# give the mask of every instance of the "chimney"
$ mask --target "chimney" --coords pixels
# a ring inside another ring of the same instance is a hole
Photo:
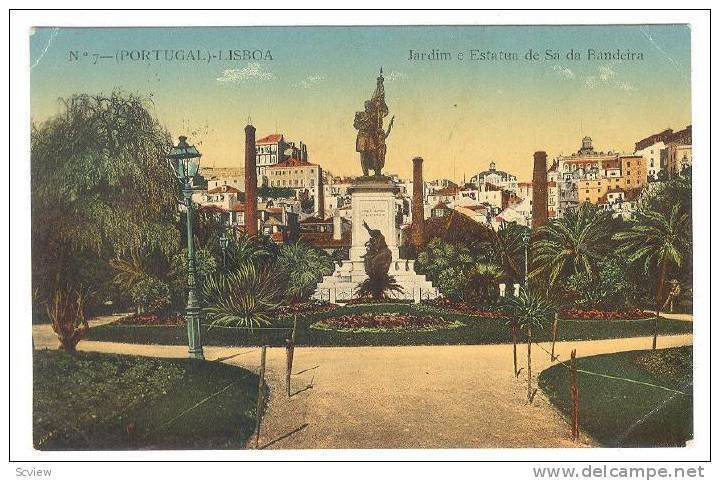
[[[256,153],[255,136],[256,130],[253,125],[248,124],[245,128],[245,224],[245,229],[248,236],[257,236],[258,231],[257,210],[257,183],[256,160]]]
[[[333,212],[333,240],[342,240],[342,223],[339,209],[335,209]]]
[[[321,220],[325,220],[325,210],[324,187],[323,172],[322,168],[318,165],[318,182],[316,199],[318,204],[316,209],[317,215]]]
[[[543,151],[539,151],[534,154],[533,178],[532,219],[532,228],[536,228],[542,226],[547,222],[548,216],[547,167],[547,154]]]
[[[411,242],[416,248],[420,248],[424,241],[424,204],[423,200],[424,196],[424,186],[422,168],[423,159],[420,157],[413,158],[413,190],[412,213],[412,221]]]

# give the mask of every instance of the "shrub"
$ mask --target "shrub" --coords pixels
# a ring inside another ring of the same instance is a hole
[[[133,302],[137,306],[140,313],[150,313],[159,312],[168,307],[171,303],[171,299],[170,290],[168,284],[156,278],[148,276],[136,283],[130,291],[130,295]]]
[[[228,274],[217,274],[209,278],[203,287],[203,294],[206,304],[203,311],[210,326],[247,327],[251,328],[269,324],[274,309],[278,307],[282,300],[281,285],[277,276],[273,274],[266,268],[258,268],[253,264],[249,263]]]
[[[286,277],[286,292],[289,301],[300,301],[309,299],[323,276],[332,274],[334,268],[332,258],[322,251],[301,241],[281,247],[275,268]]]
[[[584,272],[572,274],[565,283],[565,290],[569,299],[576,307],[586,309],[609,309],[619,306],[626,306],[634,296],[634,290],[632,284],[627,280],[626,267],[619,259],[607,258],[598,264],[598,275],[594,276]]]

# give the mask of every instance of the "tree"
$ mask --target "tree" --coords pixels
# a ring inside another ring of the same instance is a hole
[[[620,242],[620,252],[624,254],[631,263],[641,263],[645,273],[649,273],[652,266],[659,269],[655,298],[655,307],[656,315],[654,324],[653,349],[657,347],[658,321],[663,300],[664,286],[668,268],[672,266],[681,267],[684,257],[684,250],[689,241],[690,230],[689,225],[689,214],[685,212],[680,203],[676,203],[669,212],[647,209],[638,213],[630,229],[615,234],[614,239]]]
[[[468,274],[478,261],[477,257],[466,245],[454,244],[435,238],[429,242],[418,255],[415,266],[418,272],[427,276],[438,288],[443,295],[455,301],[463,300],[468,283]]]
[[[514,283],[522,283],[524,278],[525,272],[524,260],[525,248],[523,237],[529,234],[529,229],[514,223],[507,223],[495,232],[491,246],[495,263],[501,267]]]
[[[563,217],[550,222],[539,229],[539,238],[532,246],[532,257],[534,268],[531,277],[546,276],[548,289],[552,287],[559,281],[575,273],[583,272],[591,276],[595,275],[598,262],[602,259],[611,248],[610,242],[612,234],[612,220],[611,213],[601,210],[586,202],[577,209],[568,213]]]
[[[330,275],[334,271],[333,259],[323,251],[313,247],[303,242],[296,242],[281,247],[274,268],[283,273],[286,280],[286,288],[287,296],[290,301],[298,301],[308,299],[314,291],[318,282],[326,275]]]
[[[75,353],[77,345],[89,328],[84,312],[86,299],[89,292],[81,287],[73,290],[66,288],[57,288],[52,295],[51,299],[47,304],[47,314],[51,322],[52,329],[56,334],[60,342],[60,348],[70,353]]]
[[[584,272],[573,274],[567,279],[563,291],[577,307],[588,309],[607,309],[619,306],[626,306],[633,297],[635,290],[634,286],[628,278],[627,266],[624,260],[618,256],[609,256],[598,263],[598,276],[591,276]]]
[[[151,114],[149,101],[134,95],[115,92],[109,95],[77,95],[61,100],[62,112],[41,123],[33,123],[31,133],[31,216],[33,289],[37,289],[39,302],[53,303],[59,289],[61,299],[68,299],[83,286],[93,285],[99,296],[83,299],[86,306],[93,300],[102,301],[106,298],[115,272],[109,267],[109,260],[140,249],[158,249],[168,256],[177,249],[179,234],[173,220],[177,212],[178,186],[165,161],[165,156],[172,144],[168,133]]]
[[[553,307],[543,296],[536,292],[530,292],[521,287],[520,294],[516,297],[510,297],[507,302],[506,309],[511,317],[511,322],[515,322],[521,329],[526,331],[527,335],[527,396],[529,402],[533,397],[532,385],[531,352],[532,338],[534,329],[541,329],[553,316]]]
[[[503,269],[493,264],[478,262],[470,270],[467,277],[467,284],[465,288],[465,296],[466,300],[471,300],[477,302],[481,302],[490,300],[496,292],[498,284],[503,276]]]

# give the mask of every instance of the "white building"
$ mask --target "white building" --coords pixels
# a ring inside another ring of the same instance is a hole
[[[479,186],[483,184],[491,184],[501,188],[515,193],[518,187],[517,177],[507,172],[501,170],[497,170],[495,162],[491,162],[488,170],[479,172],[470,178],[470,182]]]

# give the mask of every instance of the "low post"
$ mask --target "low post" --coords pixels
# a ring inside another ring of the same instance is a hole
[[[261,413],[264,402],[264,393],[266,357],[267,346],[262,346],[261,351],[261,360],[259,377],[257,402],[256,409],[256,449],[258,449],[261,423]]]
[[[571,353],[571,368],[570,372],[571,378],[571,384],[570,388],[571,392],[572,412],[571,423],[572,421],[572,437],[573,441],[578,441],[579,437],[579,394],[577,382],[576,350],[574,348]]]
[[[516,322],[514,319],[511,324],[511,328],[513,345],[513,354],[514,376],[517,378],[519,375],[517,364],[517,339]]]
[[[290,339],[286,339],[286,381],[288,399],[291,395],[291,377],[293,364],[295,341],[296,343],[297,321],[297,314],[294,317],[292,333]]]
[[[555,346],[557,334],[558,318],[558,316],[557,311],[554,316],[554,319],[552,327],[552,335],[551,358],[551,362],[554,362],[557,358],[555,355]]]

